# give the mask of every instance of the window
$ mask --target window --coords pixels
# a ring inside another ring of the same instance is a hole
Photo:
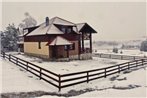
[[[41,42],[38,42],[38,49],[41,49]]]
[[[67,28],[67,33],[71,33],[71,28]]]
[[[66,32],[66,28],[64,26],[60,29],[65,33]]]
[[[67,50],[68,46],[66,45],[65,44],[64,49]]]
[[[75,43],[73,43],[73,44],[69,46],[70,51],[71,50],[75,50]]]
[[[69,49],[70,50],[75,50],[75,43],[71,44],[73,45],[65,45],[64,48],[65,50]]]

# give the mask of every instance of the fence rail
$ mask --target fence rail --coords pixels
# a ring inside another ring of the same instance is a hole
[[[93,56],[95,57],[106,58],[113,59],[126,60],[132,60],[143,59],[147,57],[139,56],[135,56],[121,55],[110,54],[100,53],[94,53]]]
[[[106,78],[106,77],[114,74],[119,73],[123,71],[128,70],[135,67],[142,66],[146,64],[147,64],[147,59],[139,59],[123,63],[107,67],[103,68],[96,69],[84,71],[72,73],[64,74],[61,75],[45,69],[34,64],[19,58],[15,56],[9,54],[9,55],[3,52],[2,53],[2,57],[7,59],[13,63],[19,66],[33,74],[40,78],[40,79],[45,81],[57,88],[59,89],[59,91],[63,88],[79,84],[86,82],[88,83],[90,81],[95,80],[101,78]]]
[[[6,58],[13,63],[22,68],[28,71],[36,76],[52,85],[58,88],[61,88],[57,85],[59,84],[59,79],[58,81],[59,75],[55,73],[45,69],[34,64],[30,62],[24,60],[12,55],[4,53],[3,51],[2,53],[2,57],[5,58]]]

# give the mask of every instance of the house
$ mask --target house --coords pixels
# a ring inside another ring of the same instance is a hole
[[[24,52],[24,35],[25,35],[30,32],[31,32],[40,26],[34,26],[36,27],[27,28],[23,29],[22,35],[21,33],[18,37],[17,46],[18,44],[18,52]],[[20,32],[22,31],[18,29],[19,33]]]
[[[90,25],[86,23],[82,23],[76,24],[58,17],[55,17],[50,19],[47,17],[46,17],[44,22],[38,26],[24,29],[28,31],[24,36],[24,45],[23,43],[24,50],[23,48],[24,53],[30,55],[52,60],[53,59],[89,59],[93,56],[91,56],[92,50],[92,35],[93,33],[97,33]],[[89,40],[90,45],[86,48],[85,46],[84,48],[84,42],[85,40]]]

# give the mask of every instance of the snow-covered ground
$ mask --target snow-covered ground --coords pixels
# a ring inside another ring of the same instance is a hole
[[[2,83],[2,93],[9,92],[23,92],[34,91],[38,90],[37,91],[41,90],[42,92],[42,90],[45,91],[54,91],[57,89],[52,88],[50,84],[49,86],[48,84],[44,82],[39,80],[39,79],[28,72],[24,70],[10,62],[4,59],[1,60],[2,66],[2,73],[0,74],[2,81],[1,79]]]
[[[143,68],[132,72],[131,71],[127,71],[127,72],[123,74],[123,73],[112,76],[105,79],[105,78],[93,81],[87,84],[88,83],[85,83],[67,88],[63,89],[61,93],[62,94],[66,93],[68,94],[69,89],[73,90],[73,93],[77,91],[77,95],[78,94],[80,90],[83,90],[87,88],[92,89],[88,91],[90,92],[86,92],[78,96],[77,96],[73,98],[88,97],[116,97],[120,96],[129,97],[145,97],[146,95],[146,90],[147,86],[146,81],[146,69]],[[2,86],[3,84],[2,91],[3,93],[10,92],[20,92],[37,91],[56,92],[56,94],[58,90],[50,85],[40,80],[34,76],[27,72],[21,69],[15,65],[8,61],[2,59],[3,73],[1,76],[2,76]],[[54,97],[48,95],[40,98],[54,98],[55,96]]]
[[[87,85],[89,88],[93,88],[95,90],[85,93],[84,93],[80,95],[72,97],[70,98],[100,98],[105,97],[114,98],[132,98],[130,97],[137,98],[146,98],[147,96],[146,90],[147,90],[146,76],[147,74],[146,72],[147,68],[142,68],[142,69],[131,71],[126,71],[123,73],[110,77],[107,79],[103,79],[94,81]],[[44,96],[38,98],[48,98],[50,97],[46,95]]]
[[[143,52],[139,50],[136,49],[132,50],[134,49],[131,50],[119,50],[118,53],[114,53],[113,54],[112,49],[101,49],[103,50],[99,49],[95,49],[94,52],[95,53],[104,53],[109,54],[122,55],[136,56],[146,56],[147,58],[147,52]],[[122,51],[122,53],[120,52]]]
[[[95,57],[94,56],[92,60],[79,60],[67,62],[56,62],[48,61],[44,61],[41,59],[34,57],[27,56],[23,54],[19,54],[15,53],[16,54],[12,54],[15,56],[25,60],[33,63],[39,66],[54,72],[60,74],[65,74],[75,72],[77,72],[89,70],[100,68],[106,67],[122,63],[129,61],[127,60],[126,60],[108,59]]]
[[[69,96],[73,96],[73,98],[83,98],[87,97],[87,98],[91,97],[95,97],[99,98],[104,97],[117,97],[117,98],[121,96],[126,97],[145,97],[146,95],[146,90],[147,86],[146,81],[146,70],[147,68],[144,68],[137,70],[131,72],[131,70],[124,73],[117,74],[109,77],[96,80],[90,82],[77,85],[65,88],[59,93],[58,91],[58,89],[43,81],[38,79],[38,78],[28,72],[27,72],[19,67],[4,59],[1,60],[2,66],[2,73],[0,76],[2,76],[0,79],[2,79],[2,93],[10,93],[19,92],[17,93],[23,92],[27,92],[44,91],[47,95],[40,97],[43,98],[55,98],[59,96],[60,93],[61,96],[65,97],[65,95]],[[50,93],[53,93],[58,96],[51,96]],[[36,62],[40,59],[33,59],[35,63]],[[41,65],[40,61],[37,63]],[[69,63],[71,62],[66,62]]]

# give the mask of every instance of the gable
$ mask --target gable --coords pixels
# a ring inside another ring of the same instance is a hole
[[[79,23],[81,24],[77,24],[78,31],[84,33],[96,33],[98,32],[91,27],[91,26],[86,23]]]

